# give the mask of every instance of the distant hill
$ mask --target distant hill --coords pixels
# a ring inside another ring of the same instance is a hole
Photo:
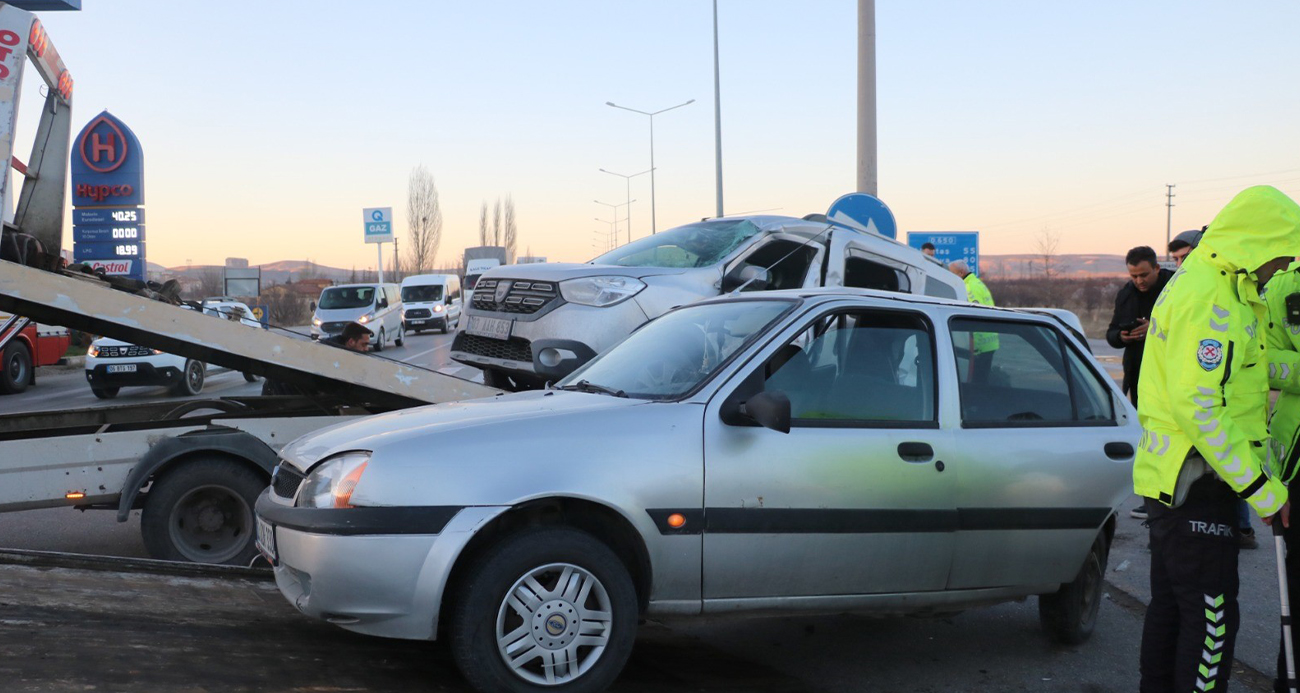
[[[1094,254],[1061,254],[1052,258],[1053,273],[1059,276],[1082,278],[1122,276],[1127,276],[1124,255]],[[1009,254],[1007,255],[985,255],[980,258],[980,270],[982,276],[986,274],[1001,278],[1025,278],[1043,275],[1043,259],[1041,255],[1027,254]]]

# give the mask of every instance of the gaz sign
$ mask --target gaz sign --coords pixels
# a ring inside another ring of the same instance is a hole
[[[363,208],[364,239],[366,243],[381,243],[393,241],[392,218],[392,207],[383,207],[381,208]]]

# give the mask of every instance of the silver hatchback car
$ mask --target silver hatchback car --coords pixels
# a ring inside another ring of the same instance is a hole
[[[302,612],[360,633],[411,639],[447,638],[464,677],[482,691],[597,691],[613,682],[630,654],[639,620],[723,612],[832,611],[939,613],[1038,595],[1043,625],[1054,640],[1079,644],[1093,631],[1117,509],[1130,492],[1131,461],[1140,432],[1133,409],[1079,341],[1055,317],[848,288],[723,297],[668,312],[548,390],[398,411],[315,432],[286,447],[272,485],[257,502],[259,545],[272,562],[280,591]]]

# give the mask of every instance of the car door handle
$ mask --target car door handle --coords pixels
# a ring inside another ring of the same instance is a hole
[[[934,454],[933,448],[928,443],[920,442],[905,442],[899,444],[897,450],[899,455],[904,461],[911,462],[927,462],[933,458]]]
[[[1104,452],[1111,460],[1120,460],[1131,459],[1134,455],[1134,449],[1131,444],[1123,442],[1109,442],[1104,447]]]

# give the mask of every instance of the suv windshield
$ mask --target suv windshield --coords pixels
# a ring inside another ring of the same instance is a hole
[[[401,300],[408,303],[441,301],[443,293],[443,287],[440,285],[414,285],[401,288]]]
[[[591,264],[631,267],[697,268],[717,264],[746,240],[759,233],[760,229],[748,220],[728,220],[681,226],[643,238],[609,252],[592,260]]]
[[[733,355],[793,305],[790,301],[763,300],[759,301],[735,301],[689,307],[673,311],[647,324],[611,350],[593,360],[558,383],[557,388],[614,393],[640,399],[674,399],[685,395],[707,379]]]
[[[321,295],[318,308],[327,310],[359,308],[370,306],[374,302],[375,288],[368,286],[361,287],[334,287],[326,289]]]

